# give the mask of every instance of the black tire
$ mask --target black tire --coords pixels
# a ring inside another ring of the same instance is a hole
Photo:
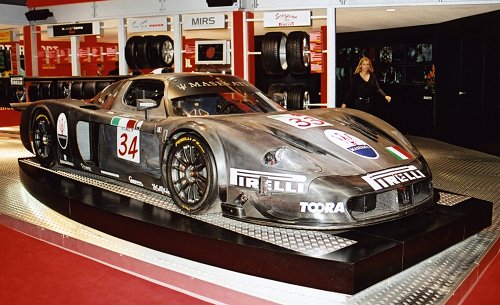
[[[111,84],[112,84],[112,81],[98,81],[96,85],[96,92],[98,93],[105,89],[105,88]]]
[[[134,49],[135,49],[135,56],[134,60],[136,65],[139,69],[147,68],[151,67],[148,61],[148,49],[150,42],[150,41],[153,37],[154,36],[145,36],[141,37],[136,41]]]
[[[73,81],[71,85],[71,98],[74,99],[83,99],[83,82],[81,81]]]
[[[173,40],[169,36],[165,35],[159,35],[150,38],[148,44],[148,62],[150,68],[170,67],[174,64],[174,59]]]
[[[177,138],[164,152],[163,159],[167,161],[162,164],[162,177],[166,178],[166,183],[174,203],[187,213],[196,214],[208,209],[215,199],[217,194],[217,176],[214,156],[208,145],[203,139],[196,134],[192,133],[186,133]]]
[[[280,105],[285,106],[286,106],[287,100],[288,90],[288,86],[284,83],[273,83],[269,86],[268,91],[268,95],[273,101],[274,99],[274,94],[278,93],[284,95],[284,100],[281,102],[284,102]]]
[[[38,111],[35,116],[32,124],[33,146],[36,158],[41,165],[45,167],[50,167],[54,162],[56,157],[57,151],[57,143],[55,127],[47,113],[44,111]]]
[[[308,74],[310,71],[309,34],[305,32],[301,31],[294,31],[290,33],[289,32],[286,44],[286,55],[288,66],[289,72],[293,74]]]
[[[55,96],[55,86],[53,82],[42,82],[40,85],[39,90],[39,94],[41,99],[47,99],[54,98]]]
[[[287,99],[287,109],[290,110],[299,110],[304,109],[304,104],[311,102],[310,101],[310,95],[307,86],[304,84],[298,83],[300,84],[293,84],[289,89]]]
[[[33,102],[41,99],[40,92],[40,88],[41,84],[38,82],[33,82],[29,85],[28,90],[28,96],[30,101]]]
[[[8,98],[9,102],[25,102],[26,100],[26,94],[24,86],[10,86],[8,90]]]
[[[95,81],[87,81],[83,83],[83,99],[89,99],[93,98],[96,94],[97,92],[96,88],[97,82]]]
[[[133,36],[128,39],[126,43],[125,50],[125,58],[128,66],[133,69],[139,68],[137,65],[135,58],[136,58],[136,45],[138,41],[142,39],[142,37],[140,36]]]
[[[286,74],[288,67],[286,56],[286,45],[287,37],[285,33],[279,32],[269,32],[264,35],[262,40],[261,47],[261,60],[263,69],[266,74],[273,75],[282,75]]]
[[[56,98],[61,99],[67,99],[71,98],[71,93],[72,83],[68,81],[59,81],[57,82],[56,91]]]

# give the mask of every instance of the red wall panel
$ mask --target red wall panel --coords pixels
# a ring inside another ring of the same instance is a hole
[[[37,7],[50,6],[57,5],[72,4],[85,2],[104,1],[102,0],[27,0],[26,3],[28,7]]]

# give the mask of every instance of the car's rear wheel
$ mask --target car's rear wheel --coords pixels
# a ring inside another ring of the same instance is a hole
[[[215,162],[212,151],[206,142],[196,134],[192,133],[186,133],[177,138],[165,152],[168,155],[162,167],[162,172],[174,203],[180,207],[183,211],[190,213],[199,213],[207,209],[216,198],[216,173]]]
[[[39,111],[35,116],[32,126],[33,142],[33,146],[36,158],[41,165],[45,167],[50,167],[54,163],[56,155],[56,150],[57,144],[56,137],[55,128],[51,120],[48,115],[43,111]]]

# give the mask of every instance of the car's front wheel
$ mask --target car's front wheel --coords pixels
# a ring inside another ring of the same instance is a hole
[[[174,203],[187,213],[199,213],[207,209],[215,199],[217,187],[216,182],[217,173],[213,154],[208,145],[203,139],[196,134],[192,133],[186,133],[175,139],[168,149],[165,150],[166,160],[162,166],[162,172]]]
[[[56,139],[55,128],[51,120],[46,113],[42,111],[37,113],[34,120],[32,125],[33,145],[34,150],[36,158],[41,165],[45,167],[50,167],[54,163],[56,155],[56,151],[57,143]]]

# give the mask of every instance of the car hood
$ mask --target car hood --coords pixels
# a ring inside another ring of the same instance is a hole
[[[314,171],[329,175],[357,175],[411,163],[420,157],[420,153],[393,127],[381,120],[364,112],[348,109],[317,109],[302,111],[220,116],[211,118],[206,124],[212,126],[223,140],[226,150],[231,153],[233,159],[241,156],[242,161],[254,158],[255,163],[263,164],[266,154],[275,152],[281,148],[286,152],[280,169],[287,171]],[[270,167],[279,166],[274,164],[264,164]]]

